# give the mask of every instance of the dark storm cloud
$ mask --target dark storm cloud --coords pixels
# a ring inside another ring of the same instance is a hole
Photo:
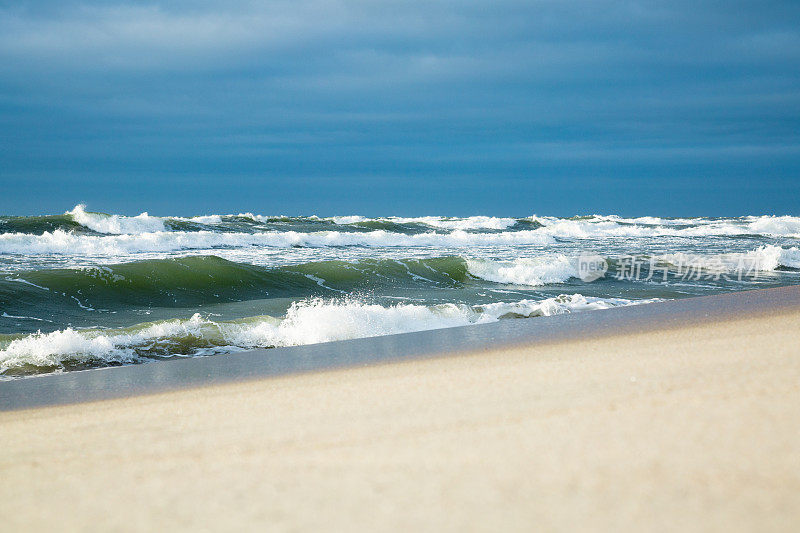
[[[800,8],[796,2],[469,2],[286,2],[12,2],[0,9],[0,179],[7,181],[2,211],[17,210],[28,186],[44,192],[39,205],[28,199],[25,210],[65,209],[64,200],[88,200],[94,207],[118,210],[279,210],[460,212],[465,211],[563,212],[661,208],[666,213],[704,208],[725,212],[798,210],[785,199],[796,192],[800,155]],[[185,191],[180,199],[163,200],[163,190]],[[61,183],[68,192],[48,197],[46,192]],[[127,190],[125,204],[114,195]]]

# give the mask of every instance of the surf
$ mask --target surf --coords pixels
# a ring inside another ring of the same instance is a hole
[[[301,345],[493,322],[503,319],[527,318],[645,303],[626,299],[586,297],[579,294],[564,295],[539,301],[531,300],[476,305],[454,304],[425,305],[404,303],[386,306],[350,298],[331,299],[311,298],[294,302],[283,316],[255,316],[233,321],[216,321],[197,312],[188,319],[174,319],[115,329],[67,329],[27,335],[0,335],[0,374],[6,377],[136,363],[166,358],[216,355],[250,349]]]

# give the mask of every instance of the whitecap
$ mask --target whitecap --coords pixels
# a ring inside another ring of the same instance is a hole
[[[86,212],[85,205],[81,204],[64,214],[70,215],[76,222],[96,232],[107,234],[139,234],[151,232],[164,231],[165,229],[164,221],[160,218],[151,216],[144,212],[137,216],[132,217],[128,217],[120,215],[110,215],[99,213]]]

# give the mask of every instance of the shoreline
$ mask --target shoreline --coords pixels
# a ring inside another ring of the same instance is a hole
[[[582,335],[535,344],[516,341],[501,347],[465,349],[439,357],[421,355],[375,364],[216,383],[94,402],[0,412],[4,451],[0,459],[0,509],[10,530],[138,531],[167,530],[277,530],[528,531],[532,530],[793,531],[800,520],[800,371],[798,287],[783,291],[641,306],[639,315],[613,310],[576,314],[569,319],[595,316],[603,324],[624,323],[631,329],[600,332],[586,323]],[[687,314],[664,325],[651,317],[680,308]],[[115,375],[119,372],[90,370],[85,376]],[[153,368],[180,368],[185,365],[164,363]],[[452,340],[440,330],[426,333]],[[405,344],[416,333],[395,338]],[[641,323],[621,319],[641,315]]]
[[[316,344],[244,351],[231,354],[177,359],[21,378],[0,382],[0,411],[105,400],[241,381],[438,357],[523,346],[531,348],[550,344],[683,327],[687,325],[742,318],[800,308],[800,285],[743,291],[552,316],[504,320],[497,322]]]

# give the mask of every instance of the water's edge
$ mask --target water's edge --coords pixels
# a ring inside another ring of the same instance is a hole
[[[766,314],[783,310],[800,308],[800,286],[787,286],[652,303],[643,305],[457,327],[317,344],[247,351],[228,355],[174,360],[40,376],[0,382],[0,410],[12,410],[125,397],[214,384],[449,355],[522,345],[534,346],[542,344],[661,329]]]

